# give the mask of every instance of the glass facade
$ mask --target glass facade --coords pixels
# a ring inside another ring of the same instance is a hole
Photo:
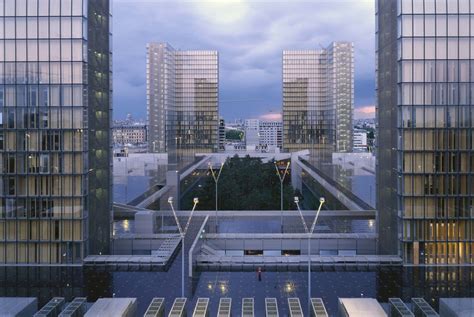
[[[214,51],[183,51],[175,50],[168,44],[148,44],[148,111],[149,133],[149,150],[168,152],[170,163],[182,166],[194,160],[194,154],[199,153],[218,152],[219,117],[218,112],[218,53]]]
[[[352,151],[352,143],[353,81],[353,43],[334,42],[327,49],[317,50],[283,51],[283,149],[290,152],[308,149],[321,153],[330,153],[334,151]]]
[[[393,33],[397,48],[396,54],[392,54],[392,72],[397,73],[396,84],[386,88],[397,95],[392,119],[396,121],[396,141],[392,145],[397,151],[397,164],[390,168],[396,168],[398,181],[395,190],[397,194],[397,210],[402,254],[406,263],[421,264],[461,264],[474,263],[474,211],[472,207],[474,192],[473,177],[474,159],[472,130],[474,117],[474,61],[474,1],[464,0],[398,0],[396,10],[392,7],[391,14],[396,14],[397,34]],[[385,169],[390,167],[379,161],[379,168]],[[379,100],[379,112],[386,110]],[[379,123],[379,130],[386,128]]]
[[[89,228],[89,220],[97,214],[106,214],[107,227],[110,222],[109,215],[111,208],[108,183],[99,182],[93,192],[89,187],[90,178],[101,177],[107,180],[110,175],[109,133],[105,124],[103,130],[90,131],[91,116],[97,116],[96,108],[104,106],[104,116],[108,117],[110,112],[109,81],[109,1],[94,1],[89,7],[87,1],[77,0],[5,0],[0,2],[0,158],[2,174],[0,185],[0,263],[17,264],[61,264],[80,263],[85,255],[95,248],[95,238],[89,239],[95,227],[103,226],[98,220]],[[94,27],[94,32],[106,38],[106,65],[102,69],[89,60],[96,51],[89,43],[88,25],[93,23],[89,17],[92,13],[97,20],[97,12],[104,14],[101,26]],[[102,150],[107,161],[105,169],[90,163],[90,155]],[[95,83],[91,83],[95,76],[104,76],[107,81],[101,89],[95,90]],[[99,210],[90,204],[99,190],[104,192]],[[99,102],[91,102],[92,94],[96,92],[107,94]],[[106,251],[108,243],[108,228],[107,237],[104,242]]]
[[[167,119],[168,110],[173,110],[175,103],[175,83],[176,79],[175,70],[175,51],[168,43],[151,43],[147,45],[147,107],[148,137],[149,151],[165,153],[168,151],[167,144]]]
[[[329,103],[333,105],[334,110],[335,138],[335,152],[352,152],[353,148],[353,117],[354,95],[354,55],[352,43],[333,42],[327,49],[330,67],[328,68],[329,86]]]

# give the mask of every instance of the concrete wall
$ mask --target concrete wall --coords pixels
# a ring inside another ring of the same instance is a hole
[[[112,243],[113,253],[115,255],[132,255],[137,254],[150,255],[152,250],[157,250],[165,240],[165,238],[145,239],[136,239],[132,238],[126,238],[114,239]]]
[[[288,250],[300,250],[302,255],[308,254],[308,242],[306,238],[216,238],[210,239],[205,235],[203,240],[205,244],[218,251],[234,251],[255,250],[273,251]],[[311,253],[315,255],[319,254],[323,255],[330,251],[336,251],[338,253],[351,250],[356,252],[357,255],[376,255],[376,240],[374,236],[369,238],[313,238],[311,241]]]

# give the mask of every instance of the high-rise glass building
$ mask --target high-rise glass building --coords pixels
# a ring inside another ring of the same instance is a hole
[[[308,149],[323,153],[342,152],[352,151],[352,124],[354,97],[354,75],[353,44],[346,42],[333,42],[328,48],[317,50],[289,50],[283,52],[283,149],[290,152]]]
[[[153,152],[168,152],[170,163],[185,163],[193,160],[195,153],[218,152],[219,121],[218,108],[218,51],[186,51],[176,50],[167,43],[152,43],[147,45],[147,105],[149,137],[149,150]]]
[[[377,11],[377,78],[377,110],[378,128],[377,151],[377,202],[379,225],[379,252],[387,254],[400,254],[407,264],[461,264],[474,263],[474,218],[473,201],[474,191],[473,174],[474,66],[474,2],[467,0],[378,0]]]
[[[87,254],[109,253],[112,204],[111,195],[111,96],[110,5],[108,0],[2,0],[0,5],[0,160],[2,175],[0,186],[0,264],[56,265],[80,263]]]

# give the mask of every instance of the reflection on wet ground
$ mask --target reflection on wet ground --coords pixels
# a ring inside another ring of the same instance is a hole
[[[116,272],[77,268],[18,268],[6,267],[0,268],[0,296],[32,296],[39,297],[41,306],[54,296],[64,296],[68,299],[78,296],[87,296],[90,302],[100,297],[138,297],[139,313],[143,313],[153,297],[166,297],[166,308],[171,308],[173,299],[181,295],[181,278],[179,265],[173,265],[168,272]],[[384,303],[390,297],[400,297],[406,301],[413,297],[423,297],[437,309],[439,297],[474,297],[474,289],[470,286],[474,279],[474,268],[465,267],[455,268],[413,268],[385,267],[370,271],[321,271],[312,273],[312,297],[322,297],[331,315],[337,313],[337,297],[373,297]],[[299,297],[305,311],[307,298],[307,272],[263,272],[262,281],[258,281],[256,272],[202,272],[192,281],[186,282],[186,293],[192,304],[188,308],[190,313],[198,297],[210,297],[211,314],[215,314],[220,296],[232,297],[234,302],[233,311],[235,315],[240,314],[241,297],[255,297],[255,307],[257,316],[264,315],[264,297],[277,297],[280,312],[283,316],[288,314],[286,297]]]

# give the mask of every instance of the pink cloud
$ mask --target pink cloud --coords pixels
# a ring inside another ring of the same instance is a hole
[[[375,116],[375,106],[373,105],[366,105],[368,106],[364,106],[355,108],[354,113],[354,117],[357,119],[374,118]]]
[[[273,121],[280,121],[282,120],[282,116],[281,113],[266,113],[268,114],[264,114],[259,117],[260,120]]]

